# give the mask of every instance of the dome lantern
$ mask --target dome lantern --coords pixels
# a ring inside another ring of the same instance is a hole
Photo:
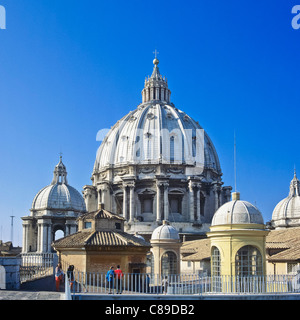
[[[294,176],[290,184],[290,191],[289,196],[292,197],[296,196],[300,196],[299,187],[300,189],[300,182],[297,178],[296,171],[296,169],[294,169]]]
[[[52,180],[52,185],[54,185],[58,183],[65,184],[67,184],[67,173],[65,165],[62,162],[62,156],[61,154],[59,163],[55,166],[54,173],[53,182]]]
[[[146,78],[145,82],[145,86],[142,92],[143,103],[146,103],[152,101],[159,101],[167,103],[170,103],[171,92],[168,87],[168,83],[166,79],[166,78],[161,75],[158,67],[159,61],[156,56],[153,61],[154,67],[151,77]]]

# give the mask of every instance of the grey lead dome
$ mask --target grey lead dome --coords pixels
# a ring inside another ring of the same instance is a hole
[[[54,177],[51,185],[45,187],[38,192],[33,201],[32,206],[32,210],[53,209],[62,210],[66,210],[84,212],[86,211],[85,203],[83,198],[79,192],[74,188],[68,184],[67,179],[67,173],[65,165],[62,162],[62,158],[60,158],[60,162],[58,164],[55,168],[54,173]]]
[[[238,199],[239,200],[234,200],[226,203],[219,208],[216,212],[213,218],[212,222],[212,226],[228,224],[264,224],[264,221],[261,212],[253,205],[247,201],[243,201]]]
[[[179,234],[177,230],[166,221],[163,221],[163,225],[155,229],[152,234],[151,240],[180,240]]]
[[[132,111],[120,120],[113,126],[104,139],[98,151],[94,167],[94,172],[99,172],[110,167],[118,167],[126,165],[159,164],[182,164],[192,166],[196,165],[215,170],[216,172],[221,173],[221,169],[219,159],[213,143],[207,134],[199,124],[184,112],[178,109],[170,102],[171,92],[168,87],[168,83],[165,77],[160,74],[158,66],[158,60],[154,59],[154,69],[151,77],[146,78],[145,86],[142,92],[143,102],[136,110]]]

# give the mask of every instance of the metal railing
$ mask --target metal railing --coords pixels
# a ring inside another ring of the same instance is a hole
[[[283,293],[293,293],[300,292],[300,276],[297,274],[279,275],[253,276],[237,277],[227,276],[211,277],[213,276],[202,277],[196,274],[192,275],[191,274],[171,275],[167,276],[140,274],[124,274],[121,279],[117,279],[116,276],[108,281],[105,273],[86,273],[78,271],[68,275],[68,280],[70,284],[70,294],[85,293],[110,294],[153,294],[157,295],[162,294],[185,295],[222,294],[260,294]]]
[[[48,276],[49,276],[54,274],[54,269],[56,266],[58,259],[56,253],[25,253],[27,254],[22,254],[18,257],[21,259],[20,272],[20,279],[21,283],[34,280]]]

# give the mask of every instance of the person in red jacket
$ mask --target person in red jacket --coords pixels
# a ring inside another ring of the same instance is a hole
[[[121,269],[120,270],[120,265],[118,265],[116,270],[115,271],[115,275],[117,283],[116,282],[117,288],[116,286],[117,292],[117,294],[122,294],[122,281],[123,273]]]

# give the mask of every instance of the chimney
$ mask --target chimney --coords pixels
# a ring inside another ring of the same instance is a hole
[[[100,203],[98,206],[98,210],[104,210],[105,205],[103,204],[105,203]]]

